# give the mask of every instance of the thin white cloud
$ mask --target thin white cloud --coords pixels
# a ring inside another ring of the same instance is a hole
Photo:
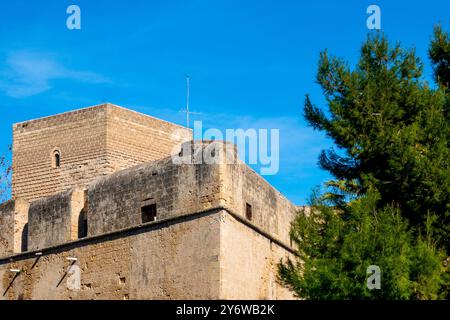
[[[220,130],[225,134],[225,129],[247,129],[251,128],[256,129],[279,129],[280,135],[280,158],[281,170],[284,172],[289,171],[301,173],[298,169],[298,167],[311,169],[317,167],[318,157],[322,149],[327,149],[333,144],[330,140],[326,138],[324,134],[314,130],[301,120],[301,116],[295,117],[284,116],[274,117],[258,117],[247,115],[204,112],[199,115],[193,115],[191,119],[191,128],[194,120],[201,120],[203,129],[216,128]],[[184,125],[185,121],[185,115],[175,108],[161,108],[142,106],[132,106],[131,108],[163,119]]]
[[[63,79],[89,83],[106,83],[110,81],[107,78],[99,74],[86,71],[78,71],[67,68],[56,60],[52,55],[40,52],[24,51],[9,53],[0,72],[1,77],[0,84],[0,90],[10,97],[17,98],[27,97],[41,93],[51,89],[51,80]]]
[[[310,128],[301,118],[301,114],[297,117],[284,116],[272,117],[265,117],[247,116],[227,114],[209,114],[204,116],[200,115],[198,119],[203,120],[203,129],[218,128],[223,130],[225,128],[235,129],[239,128],[246,129],[279,129],[280,138],[279,151],[279,172],[274,176],[265,176],[266,179],[276,188],[282,192],[290,199],[298,203],[304,203],[312,188],[328,180],[328,175],[318,167],[318,158],[321,150],[327,149],[332,145],[332,141],[323,134]],[[259,173],[259,164],[253,168]]]
[[[331,146],[331,141],[325,138],[324,135],[307,126],[300,118],[290,117],[286,116],[258,118],[253,116],[240,116],[224,114],[218,114],[214,115],[208,115],[203,123],[204,128],[216,127],[221,128],[229,128],[233,129],[238,128],[246,129],[250,128],[259,129],[279,129],[280,135],[280,155],[281,161],[284,167],[297,167],[298,165],[316,167],[319,154],[321,150]]]

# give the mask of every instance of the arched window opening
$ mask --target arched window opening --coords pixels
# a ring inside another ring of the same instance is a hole
[[[55,168],[60,168],[61,164],[61,154],[59,150],[57,149],[55,149],[52,153],[52,167]]]

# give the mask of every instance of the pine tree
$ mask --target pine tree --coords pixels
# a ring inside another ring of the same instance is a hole
[[[361,57],[353,70],[343,60],[330,56],[326,51],[320,54],[317,81],[322,88],[328,105],[326,112],[314,105],[307,95],[304,108],[305,117],[313,128],[325,132],[338,147],[322,152],[319,158],[320,167],[330,172],[335,179],[327,183],[328,193],[312,196],[311,212],[300,212],[292,225],[291,237],[298,247],[297,258],[280,264],[280,279],[303,298],[316,299],[433,299],[444,298],[448,296],[449,277],[446,259],[449,247],[450,185],[450,133],[448,83],[448,36],[440,28],[436,28],[430,51],[438,86],[433,89],[422,77],[422,63],[413,50],[405,50],[398,44],[391,46],[383,34],[370,35],[361,48]],[[370,290],[366,285],[367,269],[372,264],[381,268],[381,289]]]
[[[373,189],[365,195],[340,208],[333,207],[321,197],[313,196],[310,212],[302,212],[293,223],[291,236],[299,250],[297,260],[280,265],[280,277],[283,282],[292,288],[299,297],[307,299],[351,299],[355,300],[370,299],[434,299],[445,298],[445,291],[441,288],[445,283],[443,260],[445,256],[442,251],[437,250],[430,239],[426,237],[417,239],[412,234],[405,219],[401,216],[399,208],[389,205],[382,209],[378,208],[379,194]],[[367,285],[367,268],[374,265],[381,269],[380,280],[380,289],[370,289]]]
[[[450,39],[448,34],[444,32],[441,26],[436,26],[434,30],[434,35],[429,51],[429,55],[434,67],[434,74],[436,82],[443,86],[448,90],[450,87]]]
[[[422,78],[422,64],[413,51],[403,50],[398,43],[391,49],[386,38],[380,34],[369,38],[362,48],[359,63],[353,71],[341,60],[329,56],[327,52],[321,54],[317,79],[323,90],[328,103],[330,117],[314,105],[307,96],[304,110],[306,119],[314,128],[324,131],[340,149],[323,151],[318,162],[322,168],[331,172],[336,179],[336,183],[351,189],[358,194],[363,194],[370,186],[374,186],[381,194],[380,207],[391,203],[399,206],[411,225],[419,229],[423,228],[427,216],[436,215],[437,219],[435,225],[440,243],[449,247],[450,185],[450,122],[448,116],[449,105],[444,86],[433,90]],[[444,69],[439,67],[439,72]]]

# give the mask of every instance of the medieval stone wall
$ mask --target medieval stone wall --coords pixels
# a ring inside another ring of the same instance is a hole
[[[290,224],[298,209],[260,176],[238,159],[236,147],[230,143],[208,141],[180,143],[191,136],[191,130],[115,106],[107,104],[14,125],[14,147],[13,200],[0,206],[0,299],[278,299],[293,298],[292,294],[277,281],[277,262],[292,256],[289,238]],[[144,221],[143,212],[150,206],[153,221]],[[59,166],[55,166],[54,151],[61,156]],[[87,228],[87,234],[81,235],[82,228]]]
[[[278,265],[281,260],[286,261],[287,258],[295,258],[292,253],[258,232],[247,225],[240,222],[234,217],[230,215],[224,215],[222,221],[220,229],[220,244],[221,295],[221,299],[232,299],[230,300],[243,299],[294,299],[292,292],[278,281]]]
[[[102,236],[92,237],[44,250],[41,256],[36,256],[32,253],[13,257],[9,259],[0,259],[0,299],[113,299],[117,300],[136,299],[293,299],[292,293],[277,281],[277,264],[280,260],[289,257],[290,253],[248,225],[237,220],[225,210],[212,210],[210,211],[156,222]],[[20,269],[20,273],[11,272],[10,269]],[[66,258],[77,259],[72,261]]]
[[[30,201],[60,192],[69,190],[78,185],[89,182],[93,179],[104,174],[112,173],[111,169],[107,167],[106,138],[106,113],[107,105],[83,109],[50,117],[14,124],[13,129],[13,198],[21,197]],[[60,152],[61,161],[59,169],[53,163],[54,152]]]
[[[94,182],[88,187],[88,232],[90,236],[134,226],[141,223],[141,208],[146,205],[156,204],[157,215],[156,219],[160,220],[175,216],[193,213],[220,207],[221,191],[221,183],[219,177],[219,165],[181,165],[173,164],[171,157],[165,159],[137,166],[130,169],[124,170]]]
[[[223,167],[224,172],[224,177],[223,188],[224,188],[226,207],[245,218],[247,204],[251,206],[252,217],[251,222],[285,243],[289,245],[290,241],[289,230],[290,232],[290,224],[298,211],[296,207],[278,191],[269,184],[264,178],[260,176],[244,163],[240,162],[237,164],[228,164]]]
[[[192,161],[185,163],[177,163],[170,157],[129,168],[95,180],[83,189],[74,189],[33,201],[18,226],[17,231],[28,222],[28,245],[31,250],[42,249],[78,239],[81,213],[86,215],[88,236],[94,236],[143,224],[142,208],[149,205],[155,205],[156,220],[163,220],[168,218],[200,212],[212,209],[228,209],[288,246],[290,224],[298,209],[269,184],[246,165],[240,162],[236,164],[227,164],[219,160],[217,164],[195,163],[195,154],[185,155],[182,159]],[[216,150],[218,158],[223,157],[229,143],[213,142],[220,147]],[[213,143],[204,141],[200,146],[201,150],[205,150]],[[247,206],[251,206],[251,216],[248,216]]]
[[[4,257],[13,254],[14,248],[14,202],[15,201],[11,200],[0,205],[0,257]]]
[[[37,250],[69,242],[78,239],[79,235],[79,230],[80,216],[85,208],[86,202],[85,190],[81,189],[76,189],[60,193],[41,199],[32,202],[29,209],[28,215],[29,219],[28,224],[28,250]]]
[[[13,126],[13,198],[23,198],[31,201],[74,188],[84,186],[98,177],[142,163],[162,158],[170,155],[173,150],[192,135],[189,129],[110,104],[104,104],[35,120],[18,123]],[[60,166],[56,167],[54,161],[54,152],[60,153]]]
[[[113,171],[129,168],[135,165],[164,158],[173,153],[179,152],[180,146],[183,142],[192,140],[192,134],[191,130],[181,126],[116,106],[108,108],[107,113],[107,143],[108,163]]]
[[[6,256],[16,253],[20,253],[28,250],[28,217],[29,205],[28,201],[21,199],[14,200],[11,200],[0,205],[0,258]]]
[[[130,299],[219,299],[220,278],[219,263],[220,211],[213,211],[192,217],[183,217],[165,222],[158,222],[108,235],[88,238],[42,251],[42,257],[31,254],[18,256],[11,259],[0,259],[0,299],[113,299],[117,300]],[[18,275],[9,269],[18,269],[22,270]],[[76,261],[66,260],[75,257]]]

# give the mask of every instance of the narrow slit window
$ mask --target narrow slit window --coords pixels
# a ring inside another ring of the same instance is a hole
[[[21,239],[21,252],[27,252],[28,250],[28,228],[28,223],[26,223],[23,228],[22,230]]]
[[[156,217],[157,211],[156,204],[149,204],[151,205],[146,205],[141,207],[141,219],[142,223],[153,222],[151,221],[156,221]]]
[[[252,206],[248,203],[246,203],[246,212],[245,212],[247,220],[250,220],[251,222],[252,218]]]
[[[56,153],[55,156],[55,165],[56,167],[60,167],[60,157],[59,153]]]
[[[78,237],[79,239],[87,237],[88,233],[88,222],[86,212],[83,208],[79,216],[78,225]]]

